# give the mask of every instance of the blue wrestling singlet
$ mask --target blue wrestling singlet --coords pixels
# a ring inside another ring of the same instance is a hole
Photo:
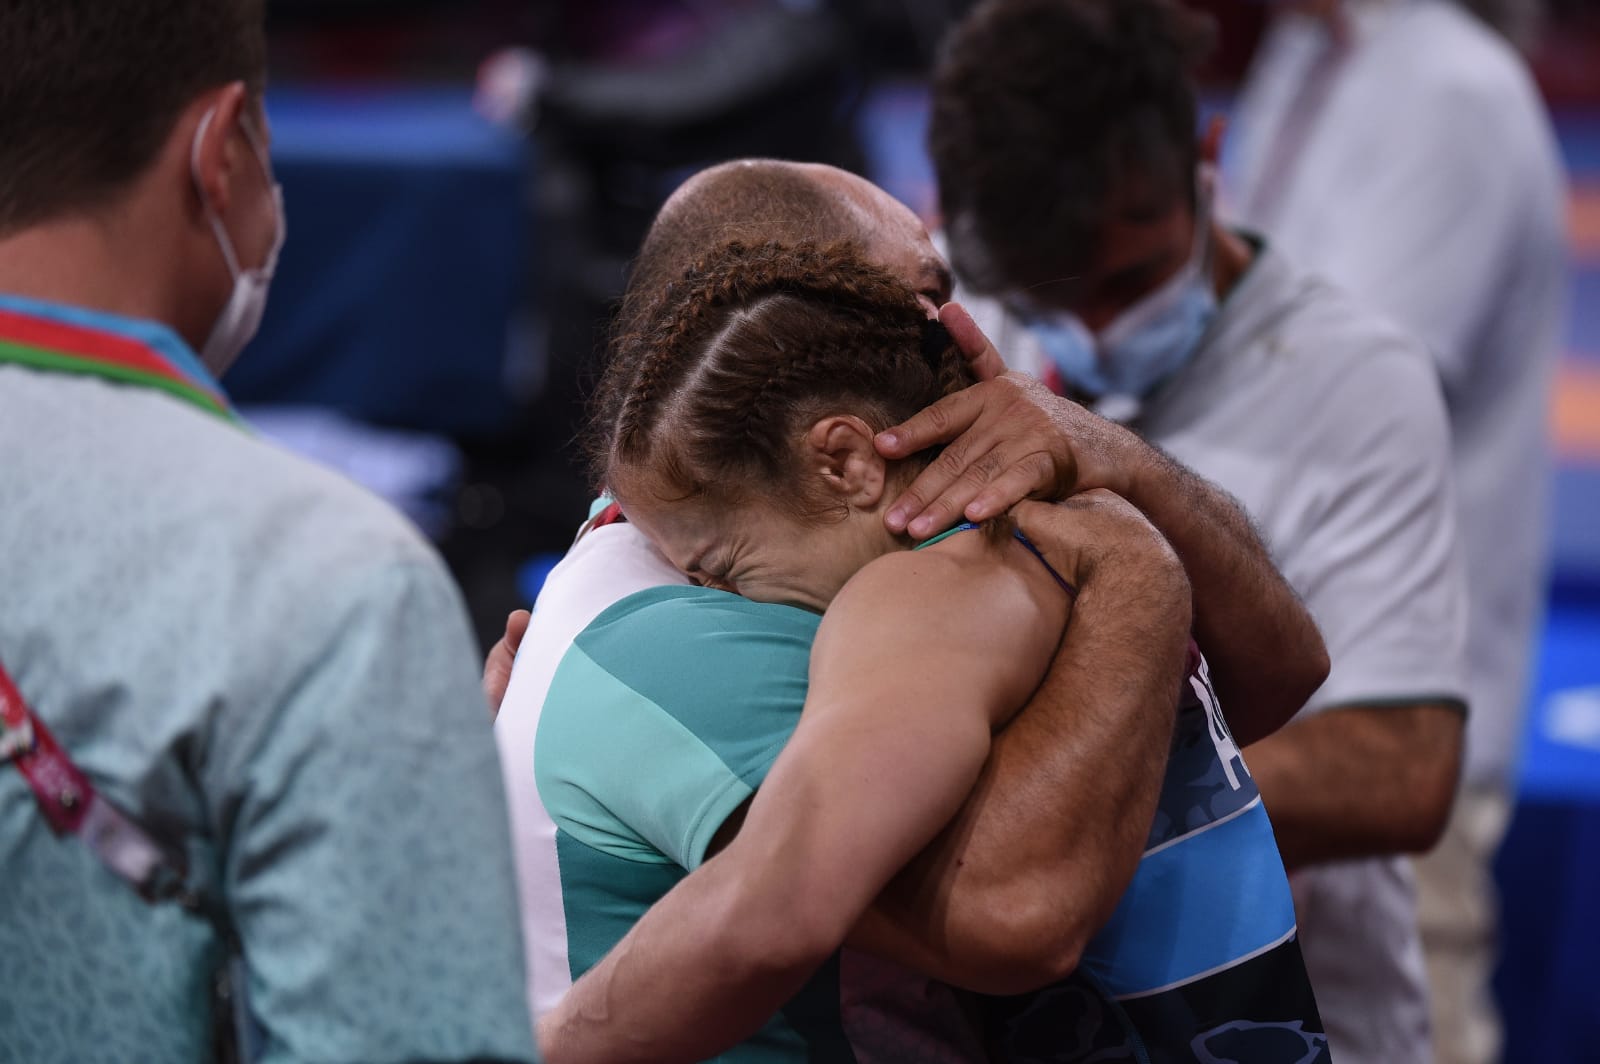
[[[1293,902],[1268,815],[1220,710],[1204,661],[1197,656],[1185,685],[1156,816],[1137,871],[1113,916],[1088,945],[1073,976],[1031,994],[977,1000],[991,1059],[1022,1064],[1082,1064],[1112,1062],[1147,1064],[1326,1064],[1332,1057],[1297,941]],[[968,522],[922,545],[979,527]],[[1017,536],[1044,562],[1042,554],[1018,532]]]

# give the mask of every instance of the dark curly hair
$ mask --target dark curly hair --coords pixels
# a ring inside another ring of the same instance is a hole
[[[854,413],[876,429],[888,427],[974,380],[970,368],[941,326],[928,320],[911,287],[864,259],[852,243],[747,246],[735,241],[712,252],[664,292],[608,365],[603,387],[616,398],[615,419],[592,424],[587,445],[596,481],[613,485],[641,473],[685,496],[733,501],[759,495],[782,500],[798,513],[815,513],[818,501],[802,490],[795,443],[810,421],[830,413]]]
[[[150,166],[182,110],[204,90],[241,80],[259,97],[266,74],[263,0],[6,0],[0,8],[0,235],[76,210],[97,206]]]
[[[1192,196],[1197,154],[1197,106],[1189,75],[1212,45],[1212,20],[1171,0],[985,0],[951,33],[935,72],[929,139],[954,266],[971,288],[990,292],[1047,282],[1080,269],[1094,250],[1114,194],[1133,176],[1153,193]]]

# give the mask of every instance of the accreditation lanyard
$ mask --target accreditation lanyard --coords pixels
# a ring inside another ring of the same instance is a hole
[[[0,764],[11,760],[26,782],[46,823],[57,836],[77,835],[103,864],[150,902],[173,900],[192,908],[198,901],[187,885],[187,867],[182,853],[160,845],[140,826],[100,795],[24,698],[10,674],[0,662]],[[0,305],[0,363],[13,363],[44,371],[87,375],[164,392],[225,420],[242,425],[230,405],[198,367],[186,370],[177,358],[160,351],[157,344],[122,331],[92,327],[45,313],[34,314]]]
[[[0,306],[0,363],[10,362],[40,370],[89,375],[164,392],[228,421],[242,424],[224,396],[198,369],[186,371],[176,359],[160,351],[154,344],[125,333],[87,326],[49,316],[32,314]]]
[[[195,900],[187,886],[187,867],[182,855],[161,847],[140,827],[96,791],[86,774],[77,766],[25,700],[8,671],[0,663],[0,763],[10,759],[25,780],[46,823],[57,836],[78,835],[98,860],[149,902],[175,900],[192,908]]]

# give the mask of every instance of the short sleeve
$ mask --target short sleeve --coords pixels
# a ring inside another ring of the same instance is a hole
[[[265,1040],[261,1059],[268,1062],[535,1061],[527,1007],[509,831],[498,761],[475,667],[476,654],[457,592],[436,560],[378,565],[347,594],[328,588],[335,638],[320,650],[250,749],[221,802],[224,892],[246,963],[248,1004]]]
[[[710,588],[657,588],[631,596],[599,616],[577,639],[560,664],[542,710],[535,746],[535,772],[541,800],[559,828],[587,845],[627,860],[697,868],[717,830],[761,783],[798,720],[806,692],[810,648],[819,618],[801,610],[755,603]]]
[[[1287,579],[1301,594],[1323,632],[1331,660],[1330,676],[1310,700],[1309,709],[1352,704],[1405,704],[1425,701],[1465,704],[1466,596],[1456,519],[1447,425],[1437,379],[1424,351],[1397,336],[1377,343],[1388,344],[1319,389],[1325,415],[1315,419],[1317,438],[1305,441],[1304,494],[1309,499],[1301,542],[1281,558]]]

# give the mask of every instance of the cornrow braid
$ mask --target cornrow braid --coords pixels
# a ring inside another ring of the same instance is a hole
[[[596,473],[609,483],[620,473],[654,475],[686,493],[769,491],[804,507],[807,494],[795,480],[795,444],[809,421],[829,413],[853,413],[878,429],[906,417],[950,391],[972,383],[971,372],[946,333],[931,333],[926,314],[908,285],[864,259],[853,244],[733,243],[717,248],[666,289],[619,344],[601,386],[616,413],[613,425],[593,424],[590,448]]]

